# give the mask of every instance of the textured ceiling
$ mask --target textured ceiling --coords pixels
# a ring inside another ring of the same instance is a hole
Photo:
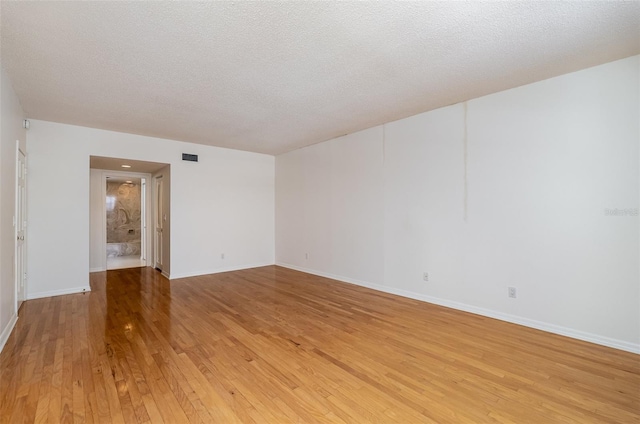
[[[4,2],[0,3],[2,63],[29,118],[46,120],[259,152],[276,154],[432,109],[640,53],[640,2],[201,2]]]

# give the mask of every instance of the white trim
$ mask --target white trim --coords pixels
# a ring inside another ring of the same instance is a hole
[[[14,287],[14,306],[16,313],[18,310],[18,295],[19,291],[20,277],[17,272],[18,268],[18,245],[17,241],[18,229],[18,210],[20,170],[20,154],[24,156],[25,176],[25,189],[24,196],[27,197],[27,154],[20,146],[20,140],[16,139],[15,167],[14,194],[14,210],[13,214],[14,244],[14,267],[13,271]],[[27,269],[27,230],[25,225],[24,232],[25,240],[23,240],[23,248],[22,257],[25,274]],[[27,284],[27,279],[25,275],[23,294],[25,298],[20,301],[24,302],[26,300]],[[23,216],[27,218],[27,203],[25,198]],[[0,351],[3,349],[0,346]]]
[[[101,204],[102,202],[100,217],[101,238],[100,253],[100,267],[106,270],[107,266],[107,250],[106,209],[106,201],[107,185],[106,187],[107,176],[106,171],[103,170],[100,175],[101,181]],[[92,247],[90,243],[90,248]]]
[[[101,267],[97,267],[95,268],[90,268],[89,272],[92,273],[97,272],[101,272],[106,271],[106,268]]]
[[[336,280],[369,288],[384,292],[430,303],[512,323],[548,332],[617,349],[633,353],[640,354],[640,344],[632,343],[599,335],[526,318],[450,300],[430,296],[422,294],[345,277],[280,262],[276,262],[276,265],[295,270]]]
[[[167,211],[164,210],[164,200],[166,195],[165,178],[164,172],[157,171],[151,178],[151,206],[153,209],[149,222],[153,222],[152,229],[153,233],[150,245],[152,254],[151,261],[151,266],[161,271],[162,275],[169,279],[169,274],[164,270],[165,266],[164,262],[165,258],[164,234],[160,238],[158,234],[158,222],[161,222],[162,227],[161,232],[164,232],[165,223],[163,218],[167,216]],[[169,210],[169,221],[171,218],[171,214]],[[158,256],[158,249],[162,254]],[[164,215],[159,217],[158,214]],[[160,262],[157,261],[159,257]]]
[[[0,334],[0,353],[3,350],[8,340],[17,322],[18,318],[17,314],[14,314],[11,319],[7,325]]]
[[[14,200],[13,223],[13,239],[14,243],[13,262],[14,295],[14,310],[18,312],[18,296],[19,276],[17,271],[18,267],[18,244],[17,240],[18,236],[18,206],[19,176],[20,140],[16,139],[14,187]],[[0,337],[0,353],[4,346],[3,339],[4,338]]]
[[[91,288],[87,286],[65,289],[55,290],[35,293],[27,294],[27,300],[40,299],[38,298],[52,297],[62,295],[74,294],[81,293],[90,292]]]
[[[244,265],[225,267],[218,268],[201,271],[197,272],[178,274],[172,274],[167,278],[171,280],[212,274],[249,269],[254,268],[274,265],[274,262],[267,262],[263,263],[251,264]]]

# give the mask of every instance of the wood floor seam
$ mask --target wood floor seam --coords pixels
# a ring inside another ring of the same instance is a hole
[[[536,423],[640,423],[640,355],[610,348],[276,266],[268,266],[170,281],[152,268],[135,268],[91,273],[91,292],[25,301],[20,310],[20,317],[0,356],[0,424],[48,422],[53,423]]]

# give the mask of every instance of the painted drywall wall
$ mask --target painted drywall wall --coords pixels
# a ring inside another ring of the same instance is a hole
[[[637,56],[443,108],[276,157],[276,260],[278,264],[436,303],[640,353],[639,182],[639,57]],[[509,298],[507,287],[517,288],[517,299]],[[334,254],[336,244],[350,242]]]
[[[90,272],[106,271],[106,244],[104,226],[105,228],[105,216],[103,196],[104,191],[103,184],[103,170],[95,169],[90,169],[90,190],[89,188],[90,203],[89,214],[90,232],[89,236],[90,240],[89,250]]]
[[[0,351],[4,345],[17,319],[16,303],[15,268],[15,228],[13,224],[15,213],[16,157],[17,140],[19,140],[20,149],[26,153],[26,132],[22,126],[25,116],[19,101],[13,89],[10,79],[0,64],[0,207]]]
[[[383,194],[383,152],[381,143],[382,127],[376,127],[277,157],[276,177],[277,199],[276,227],[278,260],[284,262],[368,282],[379,284],[383,282],[383,262],[384,209],[380,207]]]
[[[274,262],[274,160],[271,156],[154,138],[41,121],[33,120],[28,134],[30,150],[30,172],[28,184],[29,218],[31,225],[28,251],[30,282],[27,295],[32,298],[80,291],[88,287],[89,259],[90,155],[152,161],[171,164],[171,278],[270,264]],[[185,162],[180,159],[183,152],[199,154],[200,163]],[[66,249],[58,249],[59,243],[64,243]],[[224,251],[225,259],[219,259]]]

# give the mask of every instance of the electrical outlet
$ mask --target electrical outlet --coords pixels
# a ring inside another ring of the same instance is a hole
[[[221,255],[221,259],[225,259],[225,255],[223,252]]]
[[[428,282],[429,281],[429,277],[428,272],[424,272],[423,275],[423,280]]]
[[[307,253],[305,253],[305,260],[308,260],[309,258],[309,254]]]
[[[517,296],[516,288],[514,287],[508,287],[508,296],[511,298],[516,298]]]

